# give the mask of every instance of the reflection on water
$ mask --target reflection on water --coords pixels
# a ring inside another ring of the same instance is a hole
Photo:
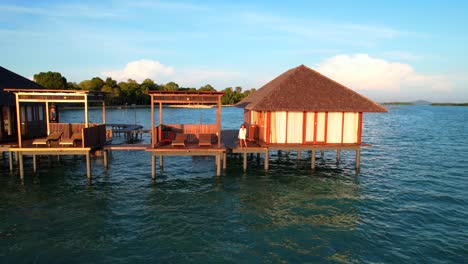
[[[243,173],[242,160],[234,156],[229,158],[226,176],[216,177],[213,158],[166,157],[164,173],[158,172],[156,184],[151,181],[150,156],[147,152],[114,151],[108,172],[104,170],[100,159],[93,159],[93,181],[87,185],[85,163],[79,159],[65,158],[49,167],[47,162],[40,162],[36,177],[27,169],[25,184],[21,186],[17,177],[8,174],[8,160],[0,160],[0,263],[33,262],[100,262],[104,263],[153,262],[323,262],[341,263],[358,262],[464,262],[468,235],[462,227],[468,225],[466,189],[468,184],[463,176],[468,169],[463,153],[468,153],[464,123],[467,112],[464,108],[401,107],[386,114],[365,115],[364,142],[374,145],[362,150],[361,172],[354,171],[354,153],[343,152],[341,163],[337,166],[334,153],[327,153],[323,160],[319,158],[315,172],[310,171],[310,154],[304,152],[299,163],[294,152],[288,156],[271,152],[269,173],[264,173],[262,161],[249,160],[248,171]],[[242,109],[223,108],[223,129],[236,129],[242,120]],[[134,122],[134,109],[125,111],[113,110],[108,111],[108,122]],[[137,123],[149,127],[149,109],[137,109]],[[80,121],[81,113],[71,109],[61,115],[62,120]],[[188,118],[178,109],[171,109],[164,120]],[[210,119],[210,109],[202,109],[196,116],[203,112],[203,122]],[[92,110],[90,119],[99,120],[99,112]],[[26,160],[27,166],[31,167],[31,160]]]

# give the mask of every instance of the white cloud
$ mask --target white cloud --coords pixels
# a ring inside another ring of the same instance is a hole
[[[169,66],[165,66],[158,61],[142,59],[142,60],[133,61],[126,64],[124,68],[120,70],[106,71],[102,72],[101,74],[107,77],[111,77],[116,80],[121,81],[125,81],[131,79],[141,82],[146,79],[149,78],[157,82],[160,82],[160,79],[165,79],[165,77],[172,75],[174,72],[174,68]]]
[[[425,75],[417,73],[411,65],[397,62],[390,62],[383,59],[373,58],[366,54],[357,54],[353,55],[338,55],[327,59],[318,65],[317,70],[323,74],[347,86],[356,90],[369,90],[382,91],[399,92],[402,88],[406,89],[419,90],[423,89],[426,90],[445,91],[450,90],[452,84],[443,76]]]
[[[174,67],[161,64],[159,61],[143,59],[127,63],[123,69],[100,72],[105,77],[111,77],[118,81],[127,81],[129,78],[140,82],[148,78],[153,80],[158,83],[166,83],[170,81],[174,81],[183,87],[199,87],[206,84],[210,84],[220,90],[226,87],[231,86],[239,85],[239,80],[242,79],[240,72],[218,69],[183,68],[176,71]]]

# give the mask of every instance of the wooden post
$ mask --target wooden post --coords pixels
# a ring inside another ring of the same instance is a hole
[[[156,176],[155,166],[156,158],[155,160],[155,156],[152,152],[151,161],[151,165],[152,175],[152,179],[155,180]]]
[[[268,171],[269,167],[269,153],[268,148],[266,151],[265,149],[264,156],[264,168],[266,172]]]
[[[16,105],[17,123],[17,128],[18,140],[18,144],[19,148],[22,148],[21,128],[21,119],[20,112],[19,97],[17,93],[15,93],[16,101]],[[18,154],[19,153],[15,154],[18,155]]]
[[[301,160],[302,157],[301,156],[302,152],[301,154],[301,150],[298,150],[297,153],[297,159],[300,160]]]
[[[106,108],[105,101],[103,101],[102,104],[102,123],[105,124],[106,124]]]
[[[336,159],[337,163],[339,163],[341,158],[341,151],[342,150],[338,149],[337,150],[336,156],[337,154]]]
[[[84,100],[85,116],[85,128],[88,128],[89,127],[88,112],[88,103],[87,96],[85,93],[84,98],[85,98]]]
[[[217,154],[216,157],[216,172],[217,176],[220,176],[221,174],[221,154]]]
[[[24,178],[24,169],[23,156],[21,152],[17,152],[17,154],[19,158],[20,175],[20,178],[23,182]]]
[[[152,94],[151,96],[151,148],[154,148],[155,144],[155,137],[154,115],[154,98]]]
[[[312,150],[311,159],[311,169],[314,170],[315,170],[316,156],[316,150],[314,149]]]
[[[218,95],[217,107],[216,122],[217,131],[218,143],[218,148],[222,147],[221,146],[221,95]]]
[[[360,150],[359,146],[356,150],[356,169],[359,169],[360,167]]]
[[[227,166],[227,156],[226,152],[223,152],[223,170],[226,170]]]
[[[159,158],[159,166],[162,171],[163,169],[163,162],[164,158],[163,155],[160,155]]]
[[[10,151],[9,154],[9,168],[11,173],[13,170],[13,156],[12,158],[13,152]]]
[[[160,141],[162,138],[162,124],[163,120],[162,111],[162,102],[159,102],[159,126],[158,133],[159,131],[158,137]]]
[[[244,150],[243,157],[243,171],[246,172],[247,168],[247,154]]]
[[[321,158],[324,159],[325,154],[323,149],[322,151],[321,149]]]
[[[51,134],[50,133],[50,119],[49,104],[47,100],[45,104],[46,119],[46,123],[47,135]]]
[[[91,169],[90,158],[90,154],[88,151],[86,154],[86,161],[87,177],[89,179],[91,179]]]
[[[108,151],[103,149],[103,153],[104,167],[107,171],[108,168]]]
[[[34,174],[35,174],[37,170],[37,165],[36,156],[37,155],[33,154],[33,170]]]

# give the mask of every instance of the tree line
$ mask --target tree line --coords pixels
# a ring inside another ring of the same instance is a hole
[[[217,91],[214,87],[208,84],[198,88],[192,87],[180,87],[176,82],[170,82],[163,84],[158,84],[150,79],[145,79],[142,83],[129,79],[125,82],[118,82],[109,77],[104,80],[99,77],[95,77],[89,80],[84,80],[78,83],[74,82],[67,82],[67,79],[58,72],[50,72],[41,72],[34,75],[34,81],[39,84],[48,89],[77,90],[100,91],[107,93],[106,103],[109,105],[119,105],[132,104],[145,105],[150,104],[150,98],[148,94],[149,90],[174,91]],[[236,87],[228,87],[222,90],[224,93],[222,100],[222,105],[233,105],[257,90],[254,88],[248,90],[242,91],[242,87],[238,86]]]

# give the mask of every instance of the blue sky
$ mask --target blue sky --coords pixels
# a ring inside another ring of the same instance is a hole
[[[241,86],[245,88],[258,88],[286,70],[304,64],[377,101],[410,100],[423,99],[434,101],[468,102],[468,44],[468,4],[464,1],[376,1],[234,1],[230,2],[208,1],[18,1],[1,0],[0,7],[0,65],[29,78],[41,71],[59,71],[70,81],[77,82],[97,76],[103,78],[110,76],[118,80],[151,78],[159,84],[174,80],[182,86],[199,87],[208,83],[220,90],[230,86]]]

